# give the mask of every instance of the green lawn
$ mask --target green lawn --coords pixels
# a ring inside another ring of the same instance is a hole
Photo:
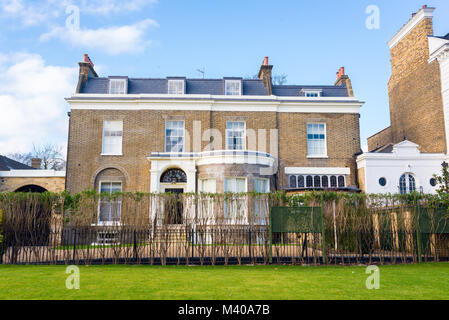
[[[66,279],[65,266],[10,266],[0,265],[0,299],[218,299],[241,299],[245,300],[266,299],[270,300],[307,299],[449,299],[449,263],[385,266],[380,266],[380,290],[368,290],[365,286],[367,275],[364,267],[316,267],[270,266],[192,267],[127,266],[121,265],[80,267],[80,290],[68,290],[65,286]]]

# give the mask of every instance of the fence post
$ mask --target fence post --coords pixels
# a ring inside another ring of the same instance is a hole
[[[137,263],[137,257],[138,259],[137,254],[137,232],[138,231],[134,230],[133,237],[133,243],[134,255],[135,263]]]
[[[415,208],[415,215],[416,231],[417,243],[417,247],[418,263],[421,263],[422,261],[422,243],[420,227],[420,219],[419,221],[420,213],[420,209],[418,205],[418,203]]]
[[[272,254],[272,207],[270,207],[269,216],[269,263],[271,264],[273,263]]]
[[[251,229],[249,229],[248,237],[249,235],[248,242],[248,247],[249,253],[250,263],[254,262],[252,260],[252,252],[251,248],[252,242],[251,240],[252,236]]]
[[[325,226],[324,207],[324,201],[323,203],[322,201],[320,210],[321,216],[322,242],[322,251],[323,263],[326,264],[327,264],[326,244],[325,237]]]
[[[77,230],[75,229],[73,229],[74,233],[74,240],[73,251],[72,264],[75,264],[76,251],[77,247],[76,249],[77,241]]]

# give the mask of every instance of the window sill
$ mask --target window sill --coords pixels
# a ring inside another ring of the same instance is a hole
[[[97,223],[91,224],[92,227],[121,227],[121,222],[99,222]]]
[[[319,155],[317,156],[307,156],[307,159],[328,159],[330,158],[326,155],[319,156]]]
[[[123,156],[123,154],[106,154],[102,153],[101,156]]]

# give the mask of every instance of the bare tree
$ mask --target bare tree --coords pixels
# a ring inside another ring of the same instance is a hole
[[[272,79],[273,85],[285,85],[287,82],[287,75],[283,74],[279,75],[275,75]]]
[[[30,166],[31,164],[31,159],[33,158],[33,154],[30,152],[26,153],[14,153],[8,154],[8,157],[16,161]]]
[[[13,153],[8,155],[10,158],[27,165],[31,165],[31,159],[38,158],[42,160],[41,169],[49,170],[47,169],[55,170],[65,170],[66,161],[63,155],[62,148],[52,144],[46,144],[38,146],[33,144],[33,151],[25,153]]]
[[[272,78],[272,84],[275,85],[285,85],[287,82],[287,75],[283,74],[279,75],[274,75]],[[258,74],[251,76],[246,76],[244,79],[250,80],[259,79]]]

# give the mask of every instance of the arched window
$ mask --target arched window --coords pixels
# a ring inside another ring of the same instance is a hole
[[[328,176],[322,176],[322,187],[324,188],[328,188],[329,186]]]
[[[408,176],[409,180],[409,192],[415,192],[416,190],[416,185],[415,178],[411,175]]]
[[[298,186],[299,188],[303,188],[305,187],[305,183],[304,176],[300,175],[302,176],[298,176]]]
[[[307,188],[313,188],[313,177],[311,176],[307,176],[306,179],[306,184]]]
[[[405,194],[410,193],[416,191],[416,181],[413,175],[409,174],[405,174],[400,177],[399,186],[399,190],[400,194]]]
[[[290,188],[296,188],[297,186],[297,180],[296,176],[292,176],[294,175],[290,176]]]
[[[333,188],[337,188],[337,177],[335,176],[331,176],[330,180],[331,184],[332,189]]]
[[[345,186],[345,177],[343,176],[339,176],[338,179],[338,187],[340,188],[344,188]]]
[[[162,183],[187,183],[187,177],[185,172],[179,169],[169,169],[162,174],[160,181]]]
[[[321,180],[320,176],[315,176],[314,179],[314,188],[320,188],[321,186]]]

